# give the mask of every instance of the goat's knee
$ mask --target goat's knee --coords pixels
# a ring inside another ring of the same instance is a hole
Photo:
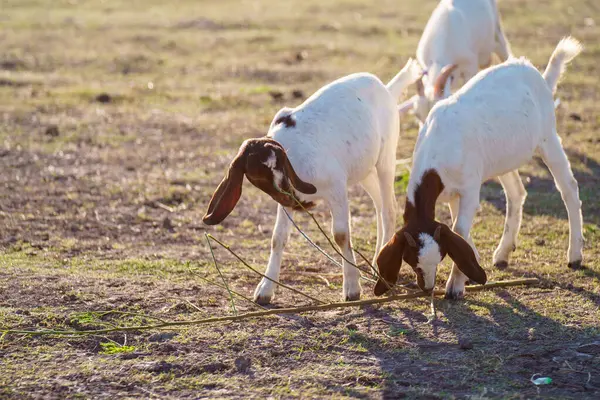
[[[340,249],[344,249],[347,247],[349,240],[347,232],[334,232],[334,239],[336,243]]]
[[[272,238],[271,243],[271,247],[272,251],[280,251],[284,249],[286,245],[288,240],[287,235],[274,235]]]
[[[581,207],[581,202],[579,198],[579,189],[577,180],[572,176],[567,182],[566,187],[558,187],[561,194],[562,199],[568,206],[572,206]]]

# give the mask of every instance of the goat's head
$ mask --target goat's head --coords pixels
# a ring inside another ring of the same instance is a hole
[[[411,182],[418,179],[419,183],[412,188],[410,183],[404,214],[404,225],[381,250],[377,258],[377,263],[381,277],[375,287],[375,295],[381,295],[396,283],[401,265],[403,260],[411,266],[416,274],[419,287],[424,291],[431,291],[435,285],[437,266],[448,253],[462,272],[471,279],[482,284],[486,282],[487,278],[485,272],[478,263],[474,252],[470,245],[460,236],[452,231],[447,225],[435,221],[435,206],[437,199],[444,189],[444,185],[439,175],[435,169],[429,169],[420,176],[411,176]]]
[[[475,254],[470,245],[460,236],[452,231],[447,225],[432,220],[430,221],[416,221],[405,226],[395,234],[393,238],[383,247],[377,258],[377,263],[380,275],[386,282],[379,279],[375,287],[374,293],[378,296],[384,294],[390,287],[394,286],[398,278],[400,268],[403,260],[411,266],[417,277],[417,284],[423,291],[428,292],[432,291],[435,285],[437,266],[448,253],[461,271],[468,277],[477,283],[484,284],[487,280],[486,274],[477,261]]]
[[[317,189],[312,185],[303,181],[298,177],[291,164],[283,147],[276,141],[268,137],[249,139],[243,142],[236,156],[230,165],[227,174],[215,191],[209,204],[207,213],[203,218],[203,222],[209,225],[215,225],[224,220],[231,212],[239,200],[242,190],[244,174],[252,184],[269,195],[279,203],[287,207],[296,207],[296,201],[280,191],[295,194],[295,190],[307,194],[315,194]]]
[[[422,75],[420,79],[416,82],[417,94],[412,97],[403,103],[399,105],[398,109],[401,114],[409,112],[413,113],[421,124],[424,123],[430,111],[437,102],[447,97],[451,94],[451,85],[454,79],[454,75],[457,65],[453,64],[444,67],[437,73],[436,68],[432,68],[426,73]]]

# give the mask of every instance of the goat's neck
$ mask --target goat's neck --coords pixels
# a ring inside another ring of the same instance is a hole
[[[413,198],[415,203],[414,205],[407,199],[404,215],[404,223],[407,224],[412,220],[435,220],[435,206],[438,198],[444,189],[444,186],[438,173],[434,170],[429,170],[424,173],[421,181],[416,187]]]

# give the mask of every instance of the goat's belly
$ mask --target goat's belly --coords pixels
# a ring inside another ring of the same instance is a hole
[[[519,149],[509,145],[502,148],[497,148],[495,153],[490,154],[488,161],[485,165],[483,177],[486,180],[500,176],[519,168],[531,160],[534,154],[535,147],[523,143]]]
[[[351,185],[358,183],[362,181],[372,172],[376,165],[378,153],[374,151],[373,152],[363,153],[355,159],[354,157],[352,164],[347,167],[348,175],[348,183]]]
[[[337,158],[340,162],[347,174],[349,184],[354,184],[364,180],[376,165],[379,155],[379,150],[378,141],[374,140],[363,140],[359,137],[354,137],[348,139],[341,144],[336,145],[336,149],[332,153],[336,154]]]

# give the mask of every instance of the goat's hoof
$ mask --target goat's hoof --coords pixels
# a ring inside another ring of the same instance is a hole
[[[499,269],[502,270],[506,269],[508,266],[508,261],[502,260],[494,263],[494,266]]]
[[[446,291],[444,298],[448,300],[460,300],[464,299],[464,291],[452,292],[454,291]]]
[[[576,270],[579,270],[583,268],[582,265],[582,260],[578,260],[578,261],[569,262],[568,264],[568,268]]]
[[[255,302],[260,305],[269,305],[271,302],[271,296],[260,295],[256,295],[254,299]]]
[[[356,301],[360,300],[360,291],[359,293],[351,294],[349,294],[345,295],[345,301]]]

